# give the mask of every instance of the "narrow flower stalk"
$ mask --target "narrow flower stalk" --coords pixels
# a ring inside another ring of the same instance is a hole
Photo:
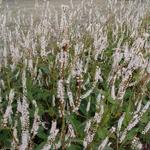
[[[68,137],[74,138],[75,136],[75,134],[72,124],[69,124],[68,127]]]
[[[94,118],[94,122],[96,122],[98,124],[101,122],[103,114],[104,114],[104,105],[103,102],[99,103],[100,107],[100,109],[99,107],[100,111],[98,109],[97,112],[95,114]]]
[[[147,73],[150,74],[150,59],[149,62],[147,66]]]
[[[0,104],[2,101],[2,88],[0,88]]]
[[[137,104],[137,108],[135,112],[134,111],[134,115],[138,114],[140,112],[142,105],[142,100],[140,100]]]
[[[76,110],[75,103],[74,105],[73,95],[69,87],[67,89],[67,94],[69,99],[69,103],[72,111],[75,112]]]
[[[67,11],[69,7],[67,5],[63,5],[61,6],[62,12],[61,21],[60,26],[60,30],[62,33],[66,33],[68,25],[67,19],[66,16]]]
[[[95,34],[94,41],[95,54],[94,59],[97,60],[98,60],[98,57],[101,56],[102,56],[102,52],[104,51],[104,48],[105,50],[108,45],[107,36],[105,32],[103,30],[103,28],[99,30],[99,32],[100,36],[98,40],[98,38]]]
[[[90,142],[91,144],[92,139],[93,140],[94,135],[95,134],[90,131],[92,120],[88,120],[90,121],[87,121],[86,126],[84,130],[85,134],[86,132],[86,137],[84,139],[83,144],[85,150]]]
[[[116,79],[116,75],[115,75],[112,82],[111,91],[111,96],[115,101],[116,97],[115,84]]]
[[[6,144],[9,149],[30,150],[35,149],[42,145],[42,150],[57,149],[71,149],[75,146],[80,149],[96,149],[105,150],[105,148],[120,149],[127,146],[133,149],[141,149],[146,145],[141,143],[139,138],[143,132],[147,138],[150,127],[150,123],[145,118],[145,127],[142,132],[139,131],[135,138],[129,141],[128,136],[135,127],[141,129],[143,126],[141,121],[143,116],[147,115],[150,107],[149,96],[150,68],[149,52],[150,48],[149,36],[149,14],[150,0],[140,1],[128,1],[108,0],[103,14],[97,5],[93,1],[89,2],[83,1],[78,6],[74,6],[74,1],[71,0],[70,5],[62,5],[60,10],[51,7],[50,2],[43,2],[43,5],[37,4],[38,0],[36,0],[36,6],[29,14],[27,9],[22,10],[19,8],[15,11],[8,7],[5,7],[5,3],[2,3],[0,12],[0,119],[2,131],[2,138],[6,131],[11,133]],[[0,144],[2,149],[6,149],[4,138]],[[47,134],[47,141],[43,136],[41,140],[41,136]],[[131,116],[128,118],[127,110]],[[106,98],[101,94],[106,93]],[[116,103],[109,99],[110,96]],[[102,143],[97,144],[98,140]],[[48,134],[45,131],[50,130]],[[81,127],[77,127],[80,123]],[[51,121],[55,118],[57,120]]]
[[[65,136],[65,141],[67,144],[66,143],[67,147],[69,147],[71,143],[71,139],[75,138],[76,137],[75,132],[73,128],[72,124],[68,124],[68,131],[66,135]]]
[[[88,98],[86,97],[90,96],[93,91],[95,87],[95,85],[93,85],[93,87],[87,91],[83,96],[82,94],[80,98],[83,99]]]
[[[93,87],[92,85],[91,89],[88,90],[85,94],[81,95],[81,97],[79,98],[83,99],[88,98],[86,97],[90,96],[91,92],[92,93],[96,86],[98,82],[98,81],[103,82],[103,78],[101,76],[101,70],[97,65],[96,69],[95,76],[94,80],[95,79],[93,83]]]
[[[107,145],[108,145],[109,141],[109,136],[108,136],[102,141],[103,142],[99,145],[98,150],[104,150]],[[109,133],[110,135],[115,132],[116,128],[114,127],[112,127],[109,132],[111,133]]]
[[[142,134],[146,134],[150,129],[150,120],[142,132]]]
[[[8,58],[8,53],[6,47],[6,39],[5,41],[5,46],[3,52],[4,62],[4,66],[7,67],[8,63],[7,56]],[[1,58],[0,57],[0,59],[1,59]]]
[[[83,82],[83,74],[82,76],[83,70],[83,64],[82,60],[80,60],[78,59],[75,65],[77,66],[74,66],[74,70],[71,72],[73,72],[73,76],[75,76],[76,80],[76,89],[77,87],[76,93],[75,104],[76,110],[78,110],[80,106],[82,98],[81,100],[81,89]]]
[[[73,94],[70,88],[71,76],[72,75],[70,75],[67,80],[66,82],[67,86],[67,94],[69,99],[69,103],[72,111],[75,112],[76,110],[76,108],[74,102]]]
[[[46,49],[47,43],[45,37],[46,36],[41,36],[40,40],[41,44],[41,57],[46,57]]]
[[[11,118],[11,114],[13,113],[12,108],[12,103],[14,99],[15,93],[14,94],[14,89],[11,89],[9,95],[8,101],[8,105],[4,114],[3,119],[3,126],[7,126],[8,120],[12,119]]]
[[[131,120],[128,125],[122,133],[120,137],[120,143],[122,143],[126,136],[128,132],[138,124],[140,120],[143,115],[148,109],[150,105],[150,101],[149,100],[146,104],[138,114],[135,114]]]
[[[60,130],[56,128],[57,122],[56,121],[52,121],[52,125],[50,131],[50,135],[48,136],[47,143],[43,146],[42,150],[47,150],[51,149],[52,145],[54,146],[54,142],[57,135],[59,131]]]
[[[132,71],[131,70],[127,70],[129,71],[126,71],[124,76],[119,86],[119,88],[116,98],[118,100],[121,102],[121,106],[123,103],[123,98],[125,94],[127,88],[132,75]]]
[[[134,139],[132,141],[132,147],[131,145],[132,149],[137,150],[141,150],[143,146],[143,145],[140,141],[138,137],[134,137]]]
[[[99,144],[98,150],[104,150],[104,149],[107,145],[109,141],[109,137],[107,136],[100,145]]]
[[[14,149],[18,149],[19,142],[18,135],[17,127],[18,123],[16,120],[13,128],[13,141],[11,143],[12,148]]]
[[[65,90],[64,89],[64,82],[61,78],[58,82],[57,89],[57,98],[59,99],[60,105],[59,111],[60,115],[60,117],[63,117],[64,115],[64,109],[65,105],[64,94]]]
[[[1,79],[0,82],[1,89],[5,89],[6,87],[5,88],[5,84],[4,80]]]
[[[28,147],[29,142],[30,138],[29,127],[29,110],[28,112],[29,105],[27,101],[26,95],[27,93],[26,80],[27,82],[26,75],[26,70],[25,70],[27,66],[27,61],[26,59],[24,65],[25,63],[25,65],[23,69],[22,76],[22,82],[23,92],[23,96],[21,106],[21,125],[22,129],[21,144],[19,148],[21,150],[26,150]]]
[[[32,102],[35,108],[34,119],[31,131],[31,135],[32,135],[31,139],[33,139],[38,132],[39,126],[40,128],[41,121],[40,120],[40,116],[38,115],[39,111],[39,109],[35,100],[32,101],[34,102]]]
[[[31,73],[33,74],[33,60],[30,58],[28,61],[28,67]]]
[[[119,118],[118,122],[117,131],[117,135],[119,138],[120,134],[120,131],[124,120],[125,116],[126,113],[122,113],[124,114]]]
[[[101,97],[99,94],[97,98],[97,102],[96,106],[97,110],[95,113],[94,118],[90,119],[87,123],[85,128],[84,131],[86,134],[86,135],[83,142],[84,149],[88,148],[88,146],[93,140],[95,135],[98,128],[99,123],[100,123],[103,116],[104,110],[104,106],[102,100],[101,102]]]
[[[89,98],[86,109],[86,112],[89,112],[91,104],[91,99]]]

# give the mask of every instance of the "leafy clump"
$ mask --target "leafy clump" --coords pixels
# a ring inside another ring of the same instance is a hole
[[[149,3],[125,2],[109,1],[106,11],[103,15],[94,4],[84,2],[76,8],[72,4],[68,6],[63,5],[60,12],[53,11],[53,17],[50,10],[49,3],[44,3],[40,16],[36,16],[37,7],[30,15],[21,11],[15,12],[19,16],[15,17],[14,12],[11,13],[2,12],[0,19],[0,41],[2,49],[0,72],[0,149],[41,150],[55,149],[70,150],[94,149],[105,150],[110,150],[141,149],[149,145],[150,113],[150,50],[150,37],[149,22],[150,18],[148,9]]]

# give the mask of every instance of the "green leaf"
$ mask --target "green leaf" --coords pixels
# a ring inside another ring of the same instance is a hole
[[[43,142],[34,149],[36,150],[41,150],[43,147],[45,143],[46,142]]]
[[[99,128],[97,132],[99,138],[104,139],[106,136],[108,132],[107,128]]]
[[[72,144],[71,145],[68,149],[67,147],[67,150],[82,150],[83,148],[83,147],[78,145]]]
[[[45,134],[43,129],[41,127],[38,132],[37,136],[45,141],[47,140],[48,135]]]
[[[103,149],[106,150],[114,150],[114,149],[108,146],[107,146]]]
[[[138,133],[139,129],[140,128],[133,128],[127,135],[125,141],[131,141],[136,134]]]

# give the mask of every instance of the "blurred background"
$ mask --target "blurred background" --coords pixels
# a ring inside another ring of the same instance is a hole
[[[35,3],[39,2],[37,3],[41,4],[45,1],[47,1],[45,0],[0,0],[0,3],[4,4],[2,5],[4,6],[8,5],[10,7],[14,9],[23,8],[21,9],[27,8],[25,9],[30,9],[34,8],[35,4]],[[64,4],[66,5],[70,4],[70,2],[71,0],[46,0],[48,1],[49,1],[51,6],[58,7],[62,5],[60,4]],[[93,2],[97,5],[102,8],[103,7],[105,6],[106,2],[105,0],[93,0]],[[80,3],[82,1],[80,0],[72,0],[73,3],[74,4],[76,5]],[[85,1],[89,1],[91,0],[87,0]]]

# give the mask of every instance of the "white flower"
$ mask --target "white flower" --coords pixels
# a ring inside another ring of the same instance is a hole
[[[143,33],[143,36],[147,39],[150,35],[149,33]]]
[[[147,71],[150,75],[150,59],[149,62],[147,66]]]
[[[118,131],[120,131],[122,126],[123,121],[125,117],[125,113],[123,113],[123,115],[119,118],[118,123],[118,128],[117,126]]]
[[[136,150],[141,150],[143,146],[139,139],[140,138],[134,137],[134,139],[133,139],[131,147]]]
[[[61,103],[64,104],[64,90],[63,81],[64,80],[60,79],[57,84],[57,96],[60,100]]]
[[[32,103],[34,104],[35,108],[34,119],[31,131],[33,138],[38,132],[38,130],[41,123],[40,120],[40,116],[38,114],[39,110],[37,104],[35,100],[34,99]]]
[[[87,149],[85,148],[89,145],[88,144],[92,142],[94,137],[95,133],[92,133],[89,131],[86,136],[83,142],[84,149]]]
[[[134,115],[138,114],[142,106],[142,100],[140,100],[138,104],[137,109],[134,113]]]
[[[0,87],[0,104],[2,101],[2,91],[1,93],[2,89]]]
[[[70,137],[74,138],[75,136],[75,134],[72,124],[69,124],[68,127],[68,137]]]
[[[97,65],[95,76],[95,81],[98,82],[98,81],[103,82],[103,78],[101,76],[101,70]]]
[[[113,59],[114,59],[112,67],[114,68],[118,66],[120,62],[123,57],[123,54],[122,54],[120,49],[118,47],[113,55]]]
[[[99,146],[98,149],[99,150],[104,150],[104,149],[108,143],[109,141],[108,135],[102,142]]]
[[[22,105],[20,101],[20,99],[18,99],[17,102],[17,111],[21,113],[22,109]]]
[[[4,115],[3,118],[3,124],[6,125],[8,121],[9,118],[11,118],[11,114],[13,113],[12,110],[12,106],[10,105],[8,105]]]
[[[33,59],[29,59],[28,64],[29,70],[32,71],[33,69]]]
[[[127,129],[129,132],[132,128],[136,126],[139,121],[139,118],[137,117],[131,121],[127,127]]]
[[[22,103],[21,110],[21,115],[22,113],[21,120],[22,130],[26,130],[28,128],[29,122],[29,115],[28,106],[29,106],[25,99],[24,98]]]
[[[58,58],[59,56],[58,60],[60,64],[60,68],[62,69],[63,67],[66,68],[68,60],[68,53],[62,49],[61,52],[60,51]]]
[[[150,105],[150,101],[148,101],[141,111],[140,113],[140,117],[149,109]]]
[[[11,117],[12,112],[13,114],[12,107],[12,103],[14,98],[15,92],[14,94],[14,89],[11,89],[9,94],[9,98],[8,105],[5,112],[3,116],[3,123],[5,126],[8,122],[8,118],[10,121]]]
[[[1,89],[5,89],[5,84],[4,80],[1,79],[0,82]]]
[[[91,99],[89,99],[87,104],[86,111],[89,112],[91,104]]]
[[[88,131],[90,128],[91,124],[91,120],[90,120],[86,122],[86,126],[84,130],[84,132],[88,132]]]
[[[15,92],[14,94],[14,89],[11,89],[9,95],[9,99],[10,103],[12,103],[14,98]]]
[[[81,95],[81,97],[79,98],[83,99],[87,98],[89,95],[90,97],[90,95],[93,91],[95,87],[92,87],[92,88],[88,90],[85,94]]]
[[[57,122],[56,121],[52,121],[52,127],[51,125],[50,135],[48,136],[47,143],[43,146],[42,150],[50,150],[53,143],[59,131],[60,130],[56,128]]]
[[[99,103],[100,107],[100,111],[95,113],[94,120],[98,125],[100,123],[104,113],[104,106],[102,102],[100,105]]]
[[[149,121],[145,128],[142,132],[142,134],[146,134],[150,129],[150,121]]]
[[[22,142],[19,148],[19,150],[24,150],[28,149],[28,146],[30,138],[29,131],[27,130],[23,131],[22,130],[21,139]]]

